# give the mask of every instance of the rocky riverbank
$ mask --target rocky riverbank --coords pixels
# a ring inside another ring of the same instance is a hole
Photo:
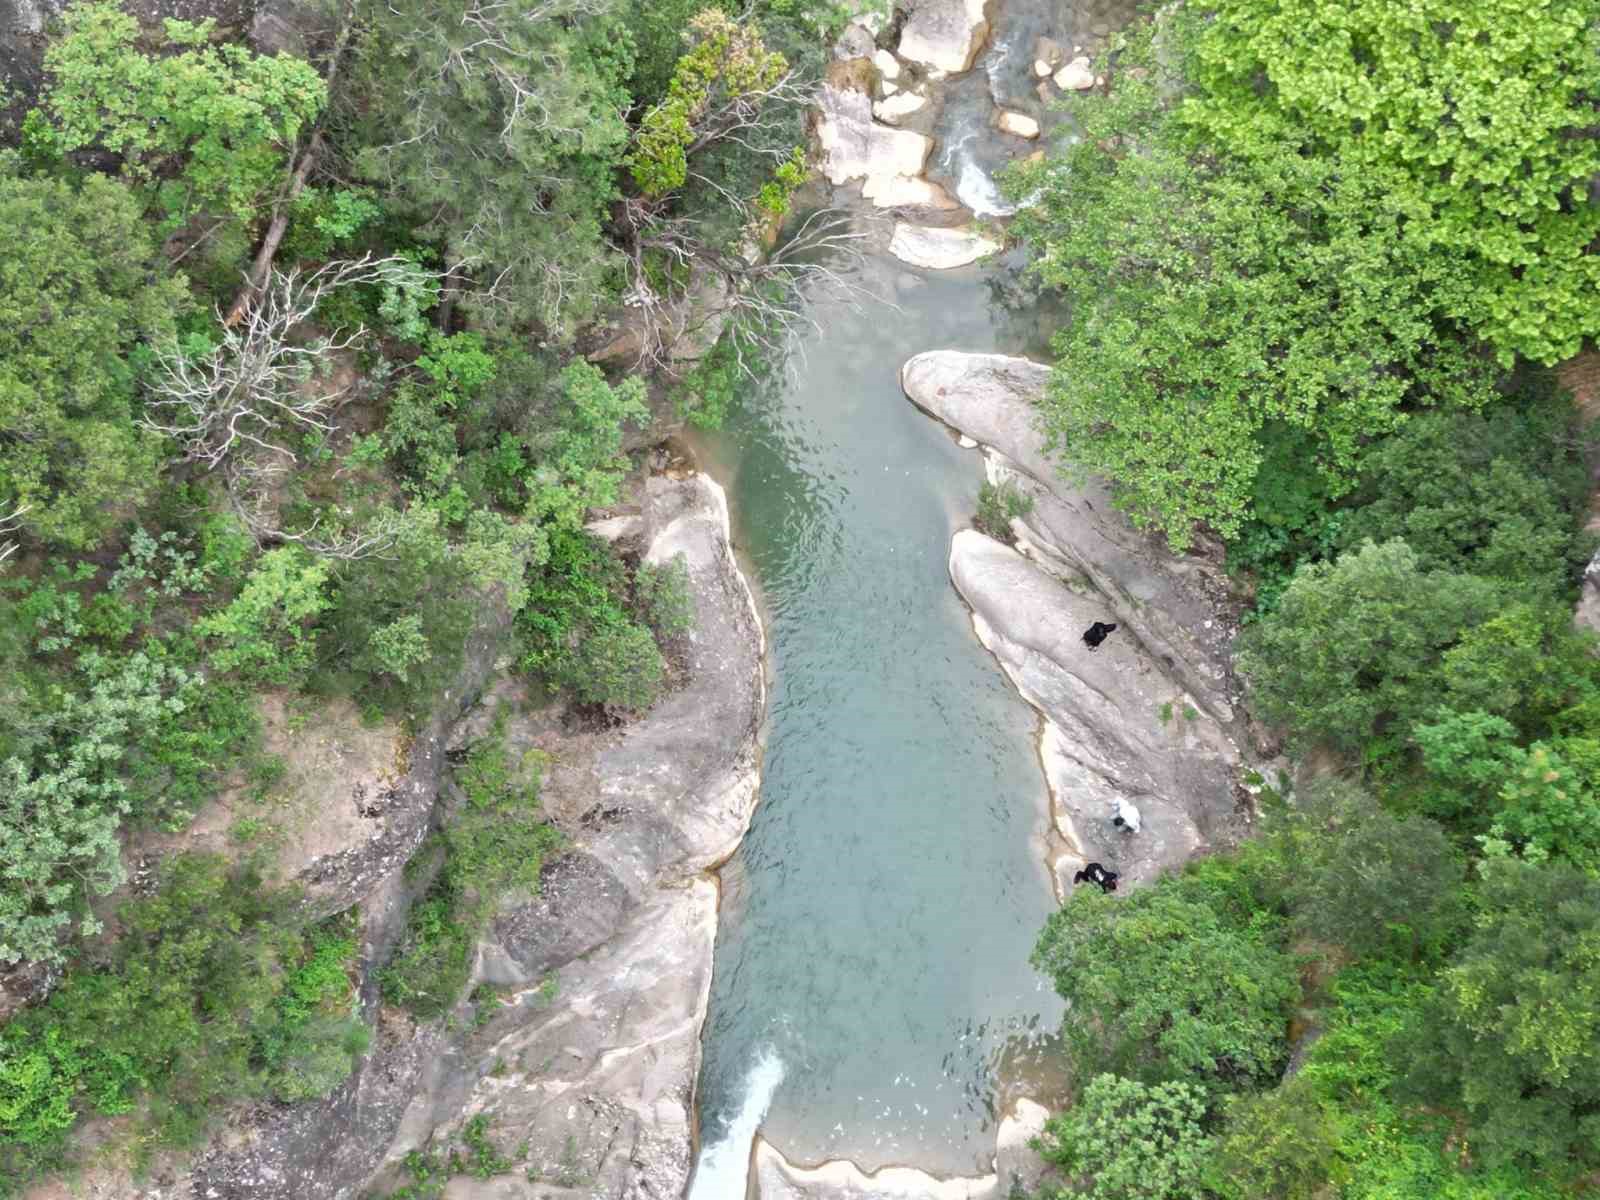
[[[136,1180],[111,1165],[86,1172],[71,1192],[107,1200],[297,1200],[381,1195],[410,1180],[402,1165],[409,1151],[447,1144],[476,1116],[515,1174],[450,1178],[444,1194],[454,1199],[538,1194],[672,1198],[687,1187],[694,1142],[694,1098],[717,918],[715,867],[736,849],[757,803],[760,726],[765,698],[763,631],[752,594],[731,550],[727,503],[722,489],[706,475],[677,470],[644,479],[633,506],[596,529],[652,563],[685,557],[695,608],[695,625],[671,650],[679,685],[637,722],[616,727],[575,722],[560,704],[534,704],[504,667],[504,611],[477,631],[451,705],[416,742],[410,772],[391,788],[372,837],[311,862],[301,873],[320,909],[354,905],[362,931],[362,1004],[377,1033],[357,1072],[325,1101],[240,1110],[191,1166]],[[472,997],[445,1022],[422,1025],[380,1002],[377,973],[402,930],[414,886],[402,868],[437,813],[456,799],[446,764],[486,731],[499,712],[510,754],[543,753],[543,808],[567,842],[545,865],[538,895],[502,911],[477,949]],[[49,1183],[33,1200],[55,1200],[70,1194]]]
[[[1206,847],[1236,840],[1244,819],[1240,801],[1246,761],[1237,689],[1228,664],[1234,625],[1225,588],[1206,560],[1173,556],[1161,542],[1135,530],[1098,483],[1068,484],[1048,461],[1032,412],[1049,370],[1025,359],[941,351],[914,357],[902,367],[902,384],[910,401],[981,447],[989,478],[1007,483],[1031,501],[1031,511],[1013,520],[1014,548],[969,529],[955,535],[950,556],[951,580],[973,611],[974,629],[1021,693],[1041,714],[1040,755],[1050,788],[1055,841],[1050,854],[1059,896],[1067,894],[1072,874],[1088,861],[1100,861],[1135,882],[1181,864]],[[1143,817],[1139,833],[1126,834],[1111,824],[1120,803],[1134,805]],[[1081,636],[1096,620],[1116,624],[1117,631],[1092,652]]]

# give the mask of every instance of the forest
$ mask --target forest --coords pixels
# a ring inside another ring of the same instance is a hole
[[[139,1156],[203,1144],[226,1104],[325,1098],[349,1076],[373,1037],[356,995],[358,937],[348,914],[310,907],[274,870],[270,806],[287,768],[263,739],[268,704],[304,723],[334,702],[419,734],[455,696],[477,640],[501,638],[521,679],[604,723],[645,712],[668,685],[664,644],[692,621],[682,569],[631,562],[583,526],[616,502],[651,429],[677,420],[714,425],[781,342],[829,232],[778,241],[810,169],[806,105],[848,11],[812,0],[340,0],[306,18],[297,46],[267,53],[218,20],[157,19],[139,5],[78,0],[51,27],[38,85],[0,87],[0,973],[30,997],[0,1023],[0,1196],[73,1165],[85,1122],[131,1116]],[[1062,1036],[1076,1092],[1040,1140],[1058,1196],[1105,1200],[1557,1200],[1600,1183],[1600,646],[1571,616],[1591,557],[1591,417],[1569,384],[1600,338],[1600,20],[1592,0],[1189,0],[1136,21],[1097,64],[1108,83],[1065,100],[1081,134],[1012,169],[1006,182],[1035,295],[1066,298],[1040,417],[1066,470],[1107,477],[1123,510],[1178,551],[1222,555],[1246,606],[1236,661],[1265,737],[1302,771],[1258,780],[1260,836],[1135,891],[1076,890],[1040,934],[1033,962],[1070,1004]],[[418,896],[381,978],[384,1002],[442,1021],[467,989],[474,944],[504,895],[534,887],[563,840],[540,812],[538,766],[514,759],[491,730],[454,769],[463,801],[417,854]],[[159,853],[226,794],[254,799],[221,853]],[[720,337],[691,367],[672,363],[667,346],[711,293]],[[625,311],[633,369],[596,365]]]

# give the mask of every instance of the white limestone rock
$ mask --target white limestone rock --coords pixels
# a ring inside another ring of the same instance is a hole
[[[1062,67],[1054,76],[1054,81],[1057,87],[1065,91],[1080,91],[1087,90],[1095,86],[1096,78],[1089,59],[1085,56],[1078,56]]]
[[[942,72],[959,73],[970,69],[987,35],[988,26],[984,16],[984,0],[918,0],[901,32],[899,54],[901,58]]]
[[[926,97],[907,91],[888,95],[872,106],[872,112],[877,119],[888,124],[897,125],[908,116],[922,109],[927,103]]]
[[[901,72],[901,66],[894,54],[887,50],[879,49],[873,55],[873,61],[881,77],[885,80],[894,81],[898,80]]]
[[[893,177],[877,176],[869,179],[863,189],[863,195],[879,208],[919,207],[947,211],[959,208],[960,204],[940,185],[921,177]]]
[[[902,261],[917,267],[940,270],[965,266],[1001,249],[1001,243],[979,232],[972,226],[949,228],[926,227],[897,222],[889,246],[890,252]]]
[[[1040,125],[1036,119],[1026,114],[1010,110],[1002,110],[997,121],[998,128],[1004,133],[1030,140],[1038,138],[1040,132]]]
[[[1043,1132],[1049,1113],[1043,1106],[1027,1098],[1020,1098],[1002,1120],[997,1133],[995,1167],[1003,1192],[1008,1195],[1018,1190],[1027,1195],[1038,1195],[1041,1183],[1052,1168],[1027,1144]]]
[[[822,152],[822,170],[828,181],[837,185],[856,180],[892,180],[898,177],[915,177],[921,174],[932,147],[932,139],[914,132],[889,128],[873,120],[871,98],[862,92],[823,86],[819,98],[820,120],[816,129]]]

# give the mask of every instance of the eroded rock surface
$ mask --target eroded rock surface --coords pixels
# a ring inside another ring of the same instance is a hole
[[[940,71],[956,73],[968,70],[982,47],[988,28],[984,13],[984,0],[916,0],[902,30],[898,50],[901,58]]]
[[[548,709],[514,708],[504,733],[511,754],[538,747],[552,754],[540,795],[569,844],[545,866],[539,895],[501,913],[480,948],[473,978],[499,990],[478,1006],[481,1027],[462,1039],[383,1008],[374,1047],[353,1077],[325,1102],[295,1106],[223,1140],[196,1165],[192,1194],[212,1200],[348,1200],[378,1185],[400,1184],[395,1167],[408,1151],[455,1133],[476,1114],[487,1114],[494,1143],[506,1152],[528,1147],[514,1174],[451,1180],[446,1195],[459,1199],[528,1194],[527,1170],[540,1176],[542,1191],[610,1197],[676,1197],[686,1184],[690,1167],[693,1093],[712,962],[717,892],[707,872],[734,850],[751,816],[757,789],[757,729],[764,698],[761,632],[750,592],[732,557],[725,496],[709,477],[653,478],[646,482],[638,533],[647,560],[660,563],[684,554],[696,606],[696,625],[678,649],[687,682],[632,725],[584,733],[562,729]],[[405,890],[397,868],[363,903],[370,963],[380,963],[403,921]],[[503,684],[452,737],[455,749],[487,727],[497,702],[522,699]],[[363,998],[378,1012],[376,980],[369,977]]]
[[[1230,840],[1235,831],[1238,785],[1244,770],[1228,656],[1231,622],[1204,565],[1175,557],[1160,543],[1135,530],[1095,481],[1069,485],[1046,456],[1044,440],[1035,427],[1032,401],[1046,385],[1048,368],[1021,358],[940,351],[914,356],[902,369],[902,385],[913,403],[986,447],[992,476],[1006,478],[1033,500],[1033,511],[1014,521],[1018,550],[969,529],[955,535],[950,558],[951,578],[972,609],[975,629],[1021,692],[1047,719],[1039,750],[1052,797],[1052,821],[1061,840],[1053,863],[1061,893],[1084,860],[1099,860],[1136,881],[1183,862],[1205,845]],[[1143,818],[1140,833],[1127,835],[1112,824],[1119,799],[1137,806]],[[1116,622],[1118,629],[1092,652],[1081,636],[1095,621]]]
[[[810,1169],[792,1165],[776,1149],[758,1138],[753,1154],[752,1174],[755,1200],[999,1200],[1003,1195],[996,1175],[939,1179],[915,1168],[889,1167],[868,1175],[851,1163],[835,1160]]]
[[[685,556],[696,602],[696,624],[686,648],[688,683],[584,757],[572,756],[549,776],[547,806],[565,814],[572,849],[549,865],[539,897],[501,915],[481,950],[478,977],[510,991],[462,1064],[442,1074],[415,1102],[390,1160],[432,1131],[447,1132],[480,1113],[488,1116],[498,1144],[528,1147],[524,1170],[591,1195],[672,1197],[683,1193],[691,1165],[692,1100],[711,974],[718,891],[706,873],[734,851],[748,824],[757,791],[757,728],[763,702],[761,636],[751,595],[732,557],[725,496],[707,476],[650,479],[643,511],[649,562]],[[460,1199],[501,1196],[505,1180],[453,1180],[447,1195]],[[508,746],[538,743],[536,723],[511,719]]]

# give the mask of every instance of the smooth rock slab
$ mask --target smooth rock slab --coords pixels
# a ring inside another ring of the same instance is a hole
[[[874,121],[871,97],[861,91],[823,86],[819,98],[820,118],[817,133],[823,156],[822,169],[829,182],[837,185],[860,179],[871,184],[874,180],[891,181],[899,177],[915,177],[921,174],[933,144],[930,138],[914,132],[889,128]]]
[[[890,177],[872,177],[863,187],[863,196],[880,208],[903,207],[923,207],[947,211],[959,208],[960,204],[940,185],[921,177],[894,176]]]
[[[971,227],[945,228],[924,227],[898,222],[895,227],[889,247],[891,253],[908,264],[929,269],[950,269],[968,265],[1001,249],[1001,243],[978,232]]]
[[[897,124],[908,116],[922,109],[927,103],[926,97],[908,91],[894,93],[875,103],[871,110],[877,119],[892,124]]]
[[[848,1161],[832,1161],[813,1168],[793,1166],[774,1148],[758,1137],[753,1155],[754,1195],[757,1200],[1001,1200],[1003,1195],[996,1175],[940,1179],[912,1167],[887,1167],[869,1175]]]
[[[972,610],[974,629],[1021,693],[1056,729],[1047,733],[1044,761],[1060,828],[1063,808],[1071,815],[1067,827],[1083,858],[1106,862],[1134,882],[1185,862],[1204,841],[1206,831],[1221,827],[1231,813],[1242,760],[1223,728],[1191,704],[1185,692],[1137,640],[1119,628],[1093,653],[1081,641],[1084,628],[1110,615],[1103,596],[1087,584],[1072,588],[1011,548],[969,528],[954,535],[950,558],[951,579]],[[1134,803],[1145,817],[1139,834],[1124,834],[1111,824],[1118,799]]]
[[[1002,132],[1029,140],[1038,138],[1040,132],[1040,124],[1035,118],[1019,112],[1005,110],[1000,113],[997,124]]]
[[[988,27],[984,15],[984,0],[918,0],[901,32],[898,55],[902,58],[942,72],[959,73],[969,70],[982,46]]]
[[[1100,592],[1124,633],[1136,636],[1206,712],[1230,728],[1234,725],[1237,686],[1231,674],[1232,624],[1225,618],[1227,600],[1210,564],[1194,558],[1173,556],[1162,540],[1139,530],[1112,505],[1108,487],[1095,477],[1064,479],[1058,459],[1047,452],[1034,408],[1049,379],[1049,367],[1018,357],[936,350],[915,356],[902,366],[901,383],[911,401],[958,432],[972,436],[1029,477],[1020,484],[1034,499],[1034,509],[1013,525],[1031,546],[1031,554],[1057,574],[1081,575]]]

